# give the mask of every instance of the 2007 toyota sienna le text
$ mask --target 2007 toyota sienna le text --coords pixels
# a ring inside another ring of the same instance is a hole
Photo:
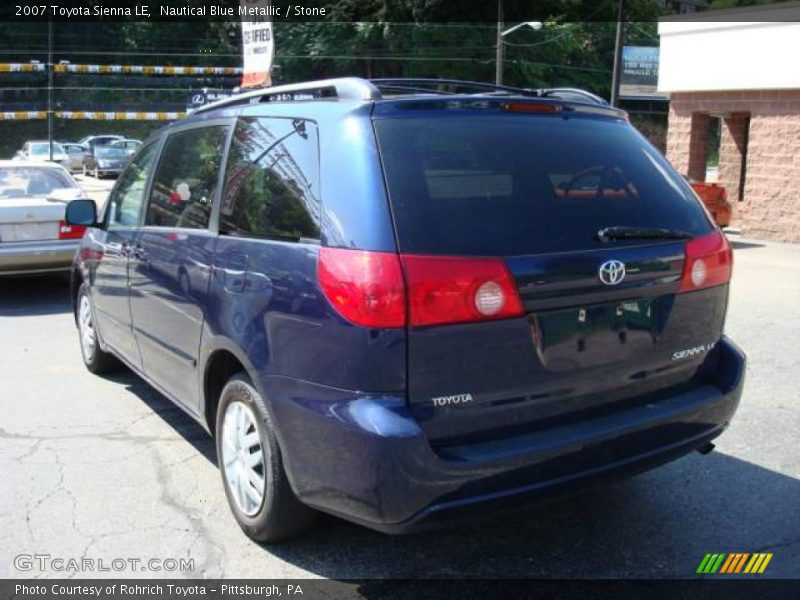
[[[299,534],[321,510],[385,532],[400,532],[512,504],[563,494],[599,479],[636,473],[698,449],[704,453],[729,423],[741,396],[746,357],[723,333],[732,267],[732,249],[683,178],[629,123],[625,113],[580,89],[522,90],[467,82],[343,78],[246,92],[197,111],[146,141],[119,178],[100,217],[89,200],[69,204],[68,222],[88,227],[74,264],[72,292],[83,360],[92,373],[124,363],[197,420],[214,435],[224,488],[234,516],[248,537],[275,542]]]

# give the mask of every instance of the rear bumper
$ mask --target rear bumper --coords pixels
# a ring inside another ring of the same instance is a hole
[[[738,405],[744,381],[745,355],[726,338],[721,339],[718,370],[707,384],[651,405],[642,406],[605,417],[497,441],[433,449],[399,397],[361,396],[280,377],[268,377],[263,381],[277,418],[286,467],[294,490],[304,503],[378,530],[395,533],[410,531],[441,521],[561,494],[600,480],[641,472],[704,446],[726,428]]]
[[[22,242],[0,242],[0,275],[13,275],[42,273],[67,270],[71,268],[72,261],[80,245],[80,240],[46,240],[42,241]]]
[[[110,174],[114,174],[119,175],[124,169],[124,167],[111,167],[107,168],[97,168],[98,175]],[[91,170],[92,171],[96,170],[93,167]]]

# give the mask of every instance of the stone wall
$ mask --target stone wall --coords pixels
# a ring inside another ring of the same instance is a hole
[[[794,242],[800,242],[800,90],[780,90],[776,91],[750,91],[675,93],[671,96],[667,142],[667,157],[679,171],[699,180],[704,180],[708,116],[719,116],[723,118],[720,152],[719,183],[727,188],[734,211],[734,223],[742,228],[742,232],[753,237]],[[741,202],[739,196],[743,159],[747,161]]]

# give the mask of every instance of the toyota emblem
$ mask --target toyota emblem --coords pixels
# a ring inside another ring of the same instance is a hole
[[[626,272],[624,263],[618,260],[610,260],[601,264],[598,270],[599,279],[606,285],[613,286],[618,284],[623,281]]]

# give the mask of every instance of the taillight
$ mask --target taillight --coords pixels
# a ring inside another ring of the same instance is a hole
[[[524,311],[513,280],[502,259],[480,259],[411,255],[332,248],[322,248],[319,255],[318,272],[319,283],[326,297],[339,314],[354,324],[377,328],[398,328],[406,325],[427,326],[508,318],[523,315]]]
[[[393,253],[373,252],[334,248],[321,248],[319,256],[318,275],[320,285],[330,303],[343,317],[355,324],[367,327],[380,328],[397,328],[405,326],[406,316],[405,289],[402,272],[398,255]]]
[[[85,233],[86,227],[78,225],[72,225],[64,221],[59,221],[59,239],[63,240],[66,239],[81,239]]]
[[[732,274],[733,256],[731,247],[723,233],[719,231],[713,232],[693,239],[687,242],[685,246],[686,255],[679,292],[700,290],[729,282]]]
[[[524,313],[515,285],[505,264],[501,259],[473,259],[430,256],[406,255],[401,257],[408,287],[409,321],[411,325],[420,326],[499,319],[518,316]]]

